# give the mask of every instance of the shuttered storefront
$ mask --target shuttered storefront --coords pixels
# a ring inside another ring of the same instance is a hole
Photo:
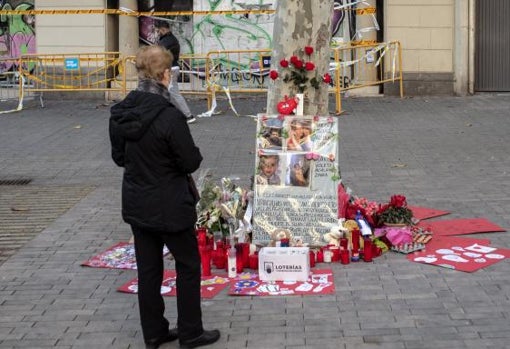
[[[476,24],[475,29],[476,33],[475,42],[475,91],[480,92],[498,92],[510,91],[510,0],[476,0]]]

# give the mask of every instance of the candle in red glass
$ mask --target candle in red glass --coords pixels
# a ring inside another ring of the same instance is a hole
[[[319,263],[323,263],[324,261],[324,255],[322,247],[321,249],[319,249],[316,255],[316,262]]]
[[[352,249],[353,253],[357,253],[359,252],[360,244],[360,230],[358,229],[353,229],[352,232]]]
[[[236,257],[236,272],[238,273],[242,273],[244,269],[244,265],[243,250],[242,245],[241,243],[237,243],[236,245],[235,243]]]
[[[242,248],[243,262],[243,267],[248,269],[249,265],[250,245],[250,243],[243,243],[241,244]]]
[[[338,262],[340,259],[340,250],[338,246],[335,246],[330,248],[333,254],[332,255],[331,261],[334,262]]]
[[[340,258],[341,264],[349,264],[350,257],[349,254],[349,250],[347,249],[342,249],[340,252]]]
[[[348,248],[348,239],[344,237],[340,238],[340,249],[345,250],[349,249]]]
[[[372,242],[370,238],[369,237],[365,237],[364,240],[364,253],[363,258],[365,262],[371,262],[372,260]]]
[[[309,256],[310,266],[311,268],[315,267],[315,265],[316,259],[315,254],[313,250],[310,250],[309,252]]]
[[[200,255],[201,257],[202,272],[202,276],[211,276],[211,250],[207,248],[203,248]]]
[[[249,268],[253,270],[258,270],[258,253],[256,252],[253,254],[249,255]]]
[[[379,257],[382,253],[382,249],[375,244],[372,244],[372,251],[373,257]]]
[[[197,233],[198,245],[201,246],[206,246],[207,242],[206,229],[204,228],[197,228]]]

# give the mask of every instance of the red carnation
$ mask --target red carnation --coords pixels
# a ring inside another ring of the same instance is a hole
[[[305,65],[305,70],[310,71],[314,70],[315,68],[315,66],[313,62],[306,62]]]
[[[302,61],[298,59],[294,61],[293,64],[296,69],[302,69],[304,65],[303,61]]]
[[[325,73],[323,76],[323,82],[327,84],[330,84],[332,80],[331,75],[329,73]]]
[[[285,60],[287,59],[282,59],[280,62],[280,66],[284,68],[287,68],[289,65],[289,61]]]
[[[271,70],[269,75],[272,80],[276,80],[277,79],[279,75],[277,71],[275,70]]]
[[[313,47],[309,46],[306,46],[305,45],[304,50],[307,55],[311,55],[314,51]]]
[[[405,207],[407,206],[406,197],[403,195],[392,195],[390,201],[390,205],[394,207]]]
[[[291,62],[294,66],[295,64],[295,62],[300,60],[299,59],[297,56],[294,55],[290,57],[290,64]]]

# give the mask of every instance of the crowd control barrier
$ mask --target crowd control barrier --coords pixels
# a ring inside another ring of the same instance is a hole
[[[124,86],[112,82],[117,81],[116,76],[119,72],[119,66],[121,61],[119,52],[106,52],[104,53],[79,53],[57,54],[38,54],[22,55],[20,58],[19,74],[26,80],[25,91],[42,93],[48,91],[71,92],[76,91],[101,92],[124,91]]]
[[[354,89],[358,89],[382,84],[392,82],[392,83],[399,82],[400,97],[402,98],[404,93],[403,88],[402,59],[402,55],[400,42],[396,41],[391,42],[371,43],[364,43],[359,45],[351,44],[333,49],[334,62],[330,63],[330,69],[334,74],[334,83],[336,107],[336,112],[341,114],[341,93]]]

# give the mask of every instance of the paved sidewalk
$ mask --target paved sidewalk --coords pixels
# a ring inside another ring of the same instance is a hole
[[[136,276],[136,271],[88,268],[80,266],[83,261],[113,245],[130,238],[130,231],[120,218],[121,170],[111,162],[107,126],[110,105],[88,100],[47,100],[45,109],[35,105],[17,113],[0,115],[0,179],[29,178],[33,181],[24,187],[0,186],[0,210],[9,208],[29,187],[39,195],[23,203],[33,219],[67,195],[68,188],[83,189],[80,200],[41,226],[42,231],[0,264],[0,348],[143,348],[136,296],[115,292],[118,287]],[[333,264],[336,294],[325,296],[254,297],[230,297],[224,291],[214,299],[202,302],[206,328],[220,328],[221,340],[208,348],[328,348],[359,349],[372,348],[405,349],[432,348],[510,348],[510,263],[506,260],[472,274],[408,262],[403,255],[388,253],[370,263]],[[350,98],[343,101],[345,113],[340,116],[340,163],[343,180],[357,195],[384,202],[394,193],[405,193],[410,204],[452,211],[446,218],[484,217],[510,230],[510,94],[465,97],[393,98]],[[251,117],[235,117],[222,99],[218,105],[225,113],[208,118],[200,118],[190,128],[205,157],[202,168],[211,168],[217,177],[236,175],[246,185],[254,170],[255,122]],[[262,96],[233,100],[238,113],[245,115],[263,112],[266,101]],[[494,246],[510,248],[509,232],[473,235],[491,240]],[[170,322],[175,323],[175,298],[165,297]],[[189,105],[195,115],[205,111],[206,102],[197,98]],[[161,348],[177,348],[179,344],[171,343]]]

